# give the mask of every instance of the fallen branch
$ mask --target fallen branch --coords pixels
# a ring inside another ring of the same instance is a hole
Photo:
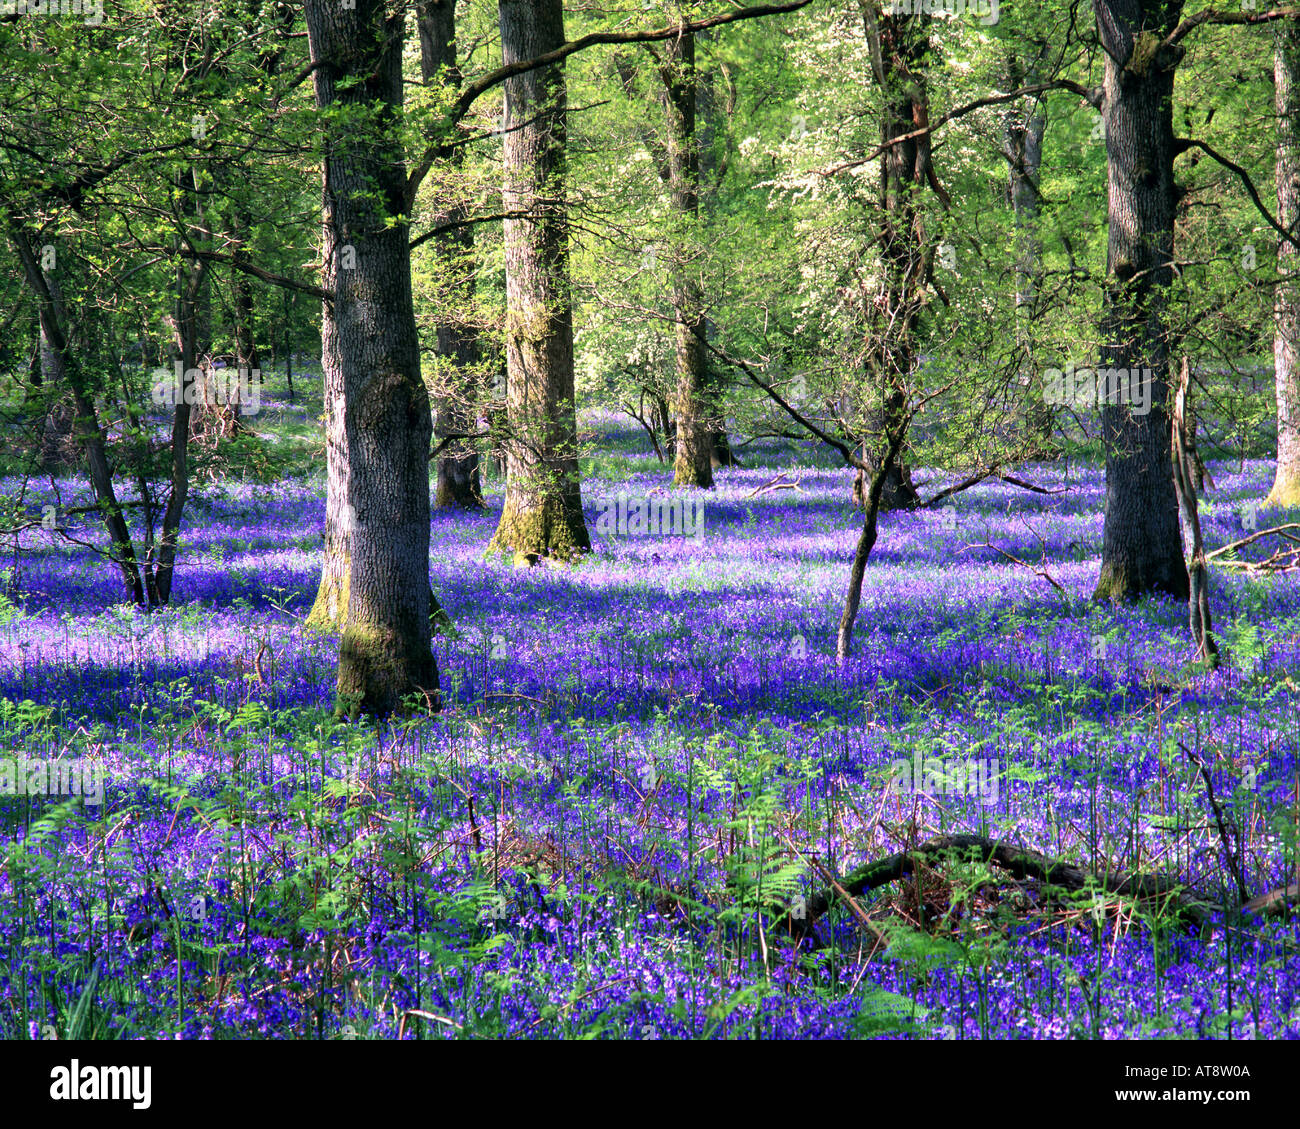
[[[918,863],[949,855],[965,855],[967,860],[988,863],[1005,870],[1018,879],[1032,879],[1042,884],[1074,891],[1093,888],[1108,894],[1140,900],[1161,900],[1173,906],[1180,921],[1203,927],[1218,907],[1189,894],[1181,883],[1167,876],[1134,874],[1119,878],[1108,875],[1096,875],[1075,865],[1028,849],[970,834],[954,834],[936,837],[916,847],[861,866],[850,872],[840,886],[846,894],[855,896],[911,875]],[[826,913],[837,890],[819,892],[807,901],[807,913],[811,919]]]
[[[1207,559],[1211,559],[1222,554],[1230,552],[1254,542],[1266,536],[1279,535],[1292,542],[1300,543],[1300,538],[1287,536],[1285,530],[1300,529],[1300,523],[1288,523],[1283,525],[1255,532],[1245,537],[1229,543],[1207,554]]]
[[[1013,563],[1030,570],[1053,586],[1068,605],[1070,599],[1068,591],[1053,577],[1044,569],[1039,569],[990,543],[986,542],[964,546],[961,552],[974,548],[988,548],[1002,556]]]
[[[800,479],[792,483],[780,481],[783,476],[779,475],[767,484],[757,488],[753,491],[745,496],[745,500],[748,500],[768,492],[784,489],[800,489]]]
[[[995,478],[1031,492],[1047,495],[1052,495],[1066,492],[1066,488],[1044,488],[994,468],[990,468],[976,473],[961,481],[939,491],[935,495],[923,502],[919,503],[917,508],[929,508],[954,495],[971,488],[990,478]]]

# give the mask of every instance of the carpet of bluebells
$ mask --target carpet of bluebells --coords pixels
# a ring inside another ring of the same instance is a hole
[[[1230,662],[1212,675],[1191,668],[1183,606],[1161,599],[1118,609],[1091,603],[1103,530],[1101,470],[1065,462],[1022,469],[1047,495],[993,480],[955,496],[953,509],[883,514],[848,664],[836,665],[833,642],[860,520],[849,507],[850,473],[776,443],[749,447],[706,496],[703,537],[601,537],[578,567],[519,569],[483,554],[501,508],[501,481],[489,478],[487,512],[434,514],[431,584],[455,626],[436,637],[445,710],[380,725],[332,721],[335,638],[305,629],[320,566],[324,510],[319,476],[266,484],[202,483],[188,509],[174,605],[151,615],[124,606],[113,569],[85,548],[35,528],[21,536],[0,608],[0,756],[91,758],[108,773],[104,800],[0,795],[0,1036],[11,1038],[897,1037],[940,1038],[1300,1037],[1300,926],[1283,916],[1200,930],[1119,898],[1053,896],[968,861],[940,865],[862,896],[868,927],[840,899],[795,942],[790,929],[824,878],[946,832],[982,833],[1070,860],[1097,873],[1146,868],[1175,875],[1216,905],[1238,901],[1205,788],[1180,742],[1204,758],[1252,895],[1295,880],[1300,583],[1216,567],[1212,610]],[[670,473],[607,420],[583,489],[589,524],[617,492],[662,497]],[[1243,537],[1241,504],[1266,494],[1271,466],[1219,464],[1201,515],[1209,548]],[[899,788],[891,764],[983,761],[997,786],[977,794]],[[926,496],[949,480],[918,471]],[[87,501],[69,478],[60,504]],[[98,528],[84,521],[77,539],[103,542]]]

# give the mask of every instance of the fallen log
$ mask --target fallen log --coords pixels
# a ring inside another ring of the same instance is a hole
[[[977,861],[993,865],[1019,879],[1031,879],[1043,885],[1074,891],[1090,890],[1140,901],[1162,901],[1166,909],[1172,909],[1179,921],[1203,927],[1220,907],[1193,895],[1181,882],[1163,875],[1133,874],[1124,876],[1098,875],[1072,864],[1029,849],[971,834],[951,834],[934,838],[911,849],[863,865],[850,872],[838,886],[853,897],[910,876],[919,862],[932,866],[935,860],[948,856],[961,856],[961,861]],[[808,923],[826,912],[837,894],[833,889],[818,892],[806,901]]]

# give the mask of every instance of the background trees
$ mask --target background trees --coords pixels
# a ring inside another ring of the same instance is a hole
[[[210,397],[214,353],[288,379],[290,398],[320,395],[327,490],[321,579],[310,622],[341,633],[340,691],[374,713],[435,696],[428,577],[430,495],[468,521],[486,504],[497,524],[493,547],[519,563],[577,560],[592,544],[583,509],[579,411],[608,408],[637,418],[671,488],[710,488],[735,446],[772,434],[820,446],[844,467],[872,526],[871,474],[889,460],[876,505],[882,510],[944,504],[917,469],[950,473],[963,489],[1033,458],[1098,457],[1107,467],[1107,511],[1096,594],[1102,600],[1189,594],[1171,460],[1170,369],[1188,360],[1184,401],[1189,481],[1203,490],[1202,455],[1280,453],[1270,504],[1294,502],[1294,87],[1296,20],[1276,12],[1196,12],[1134,0],[1097,0],[1089,22],[1070,4],[985,20],[902,15],[877,4],[654,5],[623,15],[522,0],[358,0],[357,7],[261,5],[208,5],[200,22],[167,6],[131,5],[101,30],[57,20],[9,20],[1,28],[14,79],[0,106],[0,199],[6,230],[4,381],[29,418],[27,447],[11,456],[26,474],[86,475],[127,598],[148,606],[183,597],[186,502],[214,465],[273,475],[278,454],[258,433],[255,406]],[[1106,401],[1086,380],[1053,397],[1048,372],[1149,372],[1150,410]],[[180,363],[179,397],[156,402],[157,367]],[[484,469],[490,456],[507,474],[499,514]],[[320,374],[292,358],[312,340]],[[106,95],[139,112],[105,117]]]

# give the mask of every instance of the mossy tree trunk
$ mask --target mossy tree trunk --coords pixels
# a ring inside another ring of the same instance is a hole
[[[1300,285],[1293,278],[1300,262],[1295,244],[1279,238],[1277,261],[1279,278],[1274,297],[1274,353],[1277,414],[1277,458],[1275,478],[1266,504],[1290,507],[1300,505],[1300,371],[1297,367],[1297,354],[1300,350]],[[1300,234],[1300,31],[1300,19],[1282,20],[1275,30],[1274,74],[1277,141],[1275,164],[1278,222],[1294,236]]]
[[[507,399],[508,431],[507,482],[504,509],[488,551],[513,554],[516,563],[534,564],[543,556],[567,562],[591,547],[581,505],[574,381],[572,315],[569,276],[566,186],[566,88],[562,64],[536,68],[505,80],[504,212],[526,214],[505,220]],[[501,0],[498,9],[504,64],[535,58],[564,43],[562,0]]]
[[[1108,158],[1109,216],[1108,277],[1102,321],[1101,368],[1128,370],[1131,383],[1149,381],[1149,411],[1134,403],[1103,403],[1101,414],[1105,459],[1106,497],[1101,570],[1094,598],[1128,601],[1157,591],[1188,599],[1189,579],[1182,551],[1177,502],[1169,458],[1170,449],[1168,297],[1171,284],[1176,200],[1172,99],[1175,70],[1183,48],[1159,46],[1178,23],[1182,5],[1151,0],[1096,0],[1097,21],[1105,55],[1102,111]]]
[[[405,161],[399,124],[402,95],[403,11],[390,12],[383,0],[357,0],[353,9],[325,0],[307,0],[306,13],[317,106],[327,111],[323,184],[324,258],[333,302],[324,302],[322,344],[326,370],[328,494],[325,567],[313,619],[342,615],[338,678],[339,709],[350,714],[388,715],[412,702],[438,708],[438,673],[431,646],[429,569],[429,454],[432,423],[428,396],[422,379],[410,278],[408,225],[388,221],[405,213]]]

